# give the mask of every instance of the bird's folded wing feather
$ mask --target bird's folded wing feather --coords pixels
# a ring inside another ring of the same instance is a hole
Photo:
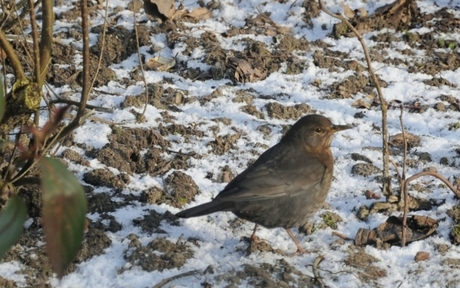
[[[263,154],[255,163],[229,183],[221,193],[216,198],[216,200],[227,201],[245,201],[260,200],[281,197],[292,197],[308,191],[321,183],[326,168],[321,161],[302,152],[296,152],[295,155],[284,155],[283,151],[275,151],[279,153],[271,153],[271,157],[265,157],[271,149],[281,150],[274,146]],[[291,149],[289,153],[293,153]]]

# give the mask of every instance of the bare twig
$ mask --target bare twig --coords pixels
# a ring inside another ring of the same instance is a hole
[[[43,0],[42,3],[42,27],[40,43],[40,48],[39,46],[40,54],[40,74],[36,75],[38,79],[36,80],[40,88],[45,81],[48,68],[49,64],[51,61],[51,55],[53,39],[53,29],[54,19],[53,2],[55,1],[49,0]],[[33,9],[33,7],[30,8]]]
[[[82,79],[83,77],[82,84],[82,93],[80,101],[80,105],[78,110],[77,115],[73,122],[79,122],[84,113],[89,95],[90,85],[91,85],[90,80],[90,64],[89,41],[89,29],[87,4],[87,0],[82,0],[80,4],[81,8],[82,25],[83,47],[83,66]]]
[[[101,38],[101,45],[100,54],[99,56],[97,68],[90,86],[88,90],[89,95],[91,91],[94,86],[96,80],[101,66],[102,60],[102,56],[104,52],[105,48],[105,38],[107,29],[108,21],[107,22],[108,14],[108,0],[106,0],[105,3],[104,21]],[[86,106],[89,108],[89,105]]]
[[[324,259],[324,256],[320,255],[316,257],[314,261],[313,266],[312,268],[315,282],[317,282],[320,286],[321,287],[325,287],[325,285],[323,281],[322,282],[322,277],[319,275],[318,266]]]
[[[137,25],[136,12],[133,12],[134,16],[134,29],[135,31],[136,43],[138,58],[139,63],[145,88],[145,100],[143,112],[141,114],[143,117],[145,114],[148,102],[149,97],[148,93],[147,80],[146,82],[145,72],[143,66],[142,59],[140,51],[140,48]]]
[[[354,239],[347,237],[347,236],[336,231],[333,231],[332,234],[332,236],[335,236],[340,238],[344,240],[351,241],[355,240]]]
[[[34,68],[35,78],[38,79],[41,70],[40,69],[40,58],[39,43],[37,25],[36,21],[34,5],[33,0],[29,0],[29,5],[30,13],[29,11],[31,22],[33,43],[34,63]]]
[[[403,114],[404,108],[402,104],[400,107],[400,123],[402,131],[403,141],[403,148],[404,146],[403,155],[403,160],[401,176],[401,189],[400,195],[403,195],[404,206],[402,228],[401,246],[404,247],[406,243],[406,236],[407,218],[408,208],[409,202],[406,181],[406,167],[407,149],[407,145],[405,129],[403,121]]]
[[[348,27],[353,32],[360,42],[366,59],[369,74],[370,74],[376,88],[379,99],[381,103],[382,120],[382,124],[383,158],[383,194],[387,197],[392,196],[391,179],[389,172],[389,156],[388,139],[387,116],[387,105],[383,95],[379,81],[373,70],[371,63],[371,59],[366,45],[363,37],[344,16],[332,12],[322,5],[322,1],[318,0],[321,10],[332,17],[340,20],[345,23]]]
[[[454,194],[455,194],[458,199],[460,199],[460,190],[455,187],[444,177],[438,173],[433,171],[422,171],[408,178],[405,182],[406,188],[408,184],[408,183],[420,177],[425,176],[432,176],[439,179],[440,180],[449,187]]]
[[[57,99],[51,100],[50,99],[49,104],[62,103],[72,105],[74,105],[78,107],[82,104],[81,103],[76,101],[71,100],[67,99],[59,98]],[[88,104],[87,103],[86,108],[101,112],[113,113],[113,111],[112,109]]]
[[[197,274],[202,273],[202,271],[200,270],[194,270],[186,272],[170,277],[164,279],[154,286],[152,287],[155,288],[160,288],[172,281],[183,277],[191,276]]]
[[[14,74],[16,78],[16,81],[22,81],[27,80],[27,78],[24,71],[19,59],[14,49],[7,39],[3,31],[1,29],[0,31],[0,45],[7,56],[14,71]]]
[[[42,153],[42,155],[45,155],[49,149],[55,145],[59,141],[77,128],[88,118],[95,112],[91,110],[80,118],[79,121],[75,121],[76,119],[70,123],[57,133],[48,140]],[[13,178],[10,183],[12,184],[16,182],[24,176],[36,163],[35,159],[27,161],[18,173]]]

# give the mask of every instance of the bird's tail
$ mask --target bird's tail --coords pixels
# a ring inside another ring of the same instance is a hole
[[[220,211],[230,211],[230,210],[233,205],[234,204],[230,202],[214,201],[210,201],[212,202],[205,203],[182,211],[176,214],[177,217],[185,218],[196,217],[205,215]]]

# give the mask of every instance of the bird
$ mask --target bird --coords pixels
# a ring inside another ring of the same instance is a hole
[[[182,211],[176,214],[177,217],[186,218],[202,216],[217,212],[226,211],[231,212],[240,218],[247,220],[256,224],[251,239],[258,239],[255,235],[258,224],[267,228],[284,228],[297,247],[295,254],[302,254],[309,251],[304,249],[290,229],[303,226],[320,209],[326,198],[332,182],[334,162],[330,147],[333,137],[336,132],[351,128],[349,125],[334,125],[328,118],[318,114],[310,114],[299,119],[281,139],[278,143],[260,155],[258,159],[245,170],[228,183],[222,191],[211,201]]]

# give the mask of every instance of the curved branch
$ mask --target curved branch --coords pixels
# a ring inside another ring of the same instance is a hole
[[[9,60],[14,71],[15,77],[16,77],[16,81],[21,81],[27,80],[27,78],[24,72],[23,68],[17,55],[14,49],[7,39],[5,34],[4,34],[3,30],[0,30],[0,46],[6,54]]]
[[[460,199],[460,190],[455,187],[444,177],[438,173],[437,172],[429,171],[425,171],[418,173],[408,178],[405,182],[405,188],[407,191],[407,184],[412,181],[420,177],[425,176],[432,176],[439,179],[440,180],[449,187],[454,194],[455,194],[458,199]]]

